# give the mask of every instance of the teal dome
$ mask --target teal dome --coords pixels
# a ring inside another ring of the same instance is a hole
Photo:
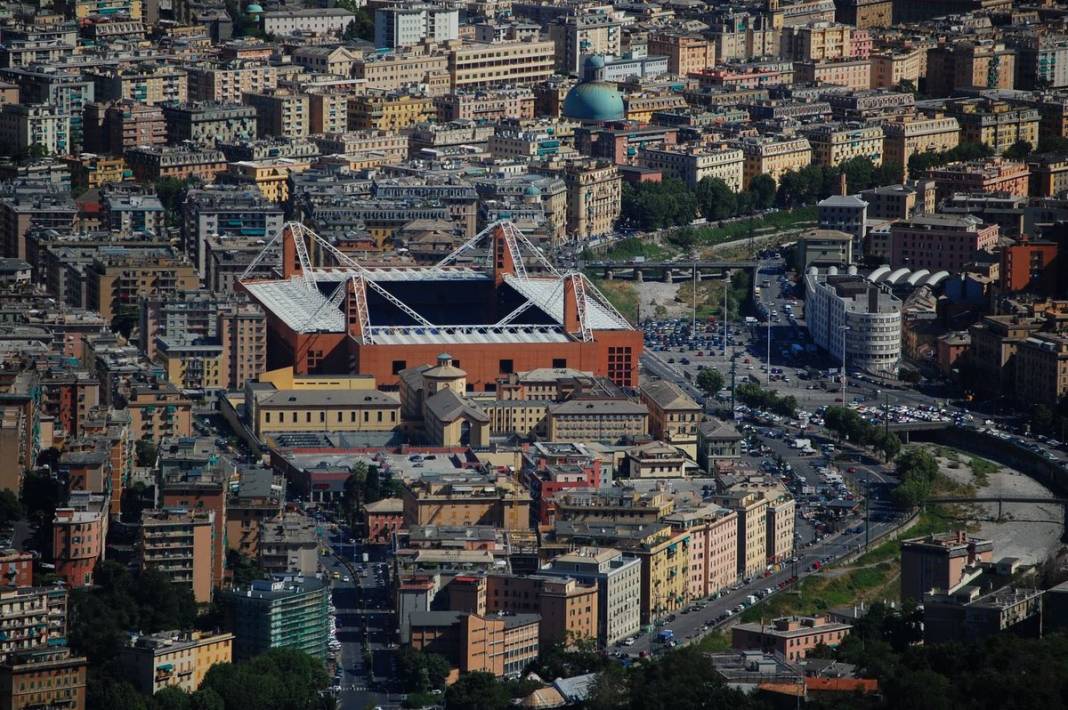
[[[624,118],[625,112],[622,97],[614,85],[604,82],[588,82],[578,84],[569,91],[565,99],[563,107],[563,115],[568,118],[586,121],[603,121],[620,120]]]
[[[246,14],[260,14],[264,12],[262,6],[256,3],[250,3],[246,8]]]
[[[524,191],[524,195],[528,197],[541,197],[541,190],[535,185],[531,184],[526,187]]]
[[[606,65],[605,58],[601,55],[591,55],[587,60],[586,64],[588,68],[593,69],[603,69]]]

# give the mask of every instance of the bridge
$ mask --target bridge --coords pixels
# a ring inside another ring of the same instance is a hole
[[[728,270],[754,270],[758,267],[756,261],[725,261],[717,260],[663,261],[598,260],[584,263],[582,268],[588,273],[598,275],[607,280],[618,278],[638,281],[655,280],[668,282],[688,280],[717,280],[723,278]]]
[[[891,422],[889,426],[889,431],[897,433],[902,433],[944,430],[956,426],[953,422],[940,421],[936,422],[922,421],[916,421],[912,422]]]

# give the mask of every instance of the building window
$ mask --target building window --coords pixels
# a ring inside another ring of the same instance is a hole
[[[509,359],[501,359],[499,362],[499,372],[503,374],[510,374],[514,372],[514,367],[513,360]]]
[[[394,360],[392,363],[392,374],[396,375],[402,370],[406,369],[406,361],[402,360]]]
[[[559,369],[566,368],[567,366],[566,358],[553,358],[552,363],[552,367],[555,369]]]

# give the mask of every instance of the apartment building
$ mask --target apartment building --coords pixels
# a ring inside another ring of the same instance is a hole
[[[976,41],[967,40],[943,44],[929,49],[927,59],[927,90],[931,96],[950,96],[959,90],[980,89],[1014,89],[1016,52],[991,40],[985,39]]]
[[[297,33],[341,35],[351,22],[355,20],[355,16],[351,11],[338,7],[331,8],[306,8],[263,12],[260,16],[260,24],[264,34],[283,36]]]
[[[715,419],[710,419],[700,424],[698,430],[698,451],[696,459],[701,469],[707,473],[712,474],[715,470],[717,463],[721,461],[726,462],[739,459],[741,455],[740,444],[743,438],[733,424]]]
[[[0,146],[6,154],[22,155],[27,154],[32,148],[43,150],[49,155],[69,153],[73,147],[71,140],[71,115],[62,111],[59,107],[43,104],[30,104],[17,103],[0,105]]]
[[[693,188],[705,177],[722,179],[734,192],[740,192],[743,184],[745,160],[742,148],[725,147],[699,147],[692,148],[682,147],[642,148],[639,153],[639,161],[643,166],[661,171],[665,177],[671,177],[682,180]]]
[[[1024,239],[1015,244],[1003,246],[1001,250],[1000,271],[1000,288],[1003,293],[1010,293],[1028,291],[1033,293],[1053,296],[1057,289],[1058,275],[1056,263],[1060,247],[1057,242]]]
[[[641,575],[641,562],[636,558],[624,556],[619,550],[608,548],[584,547],[554,558],[545,572],[554,576],[569,577],[588,583],[596,585],[598,591],[597,610],[597,639],[600,646],[607,648],[624,639],[639,633],[641,616],[640,603]]]
[[[456,611],[414,611],[409,616],[410,644],[413,649],[441,655],[461,672],[487,672],[499,677],[514,677],[538,657],[539,616],[535,614],[516,614],[501,616],[484,616]]]
[[[993,561],[993,541],[970,535],[965,531],[958,530],[942,534],[933,534],[901,541],[901,599],[922,602],[926,594],[936,590],[951,594],[970,582],[975,576],[981,564]]]
[[[905,266],[912,269],[928,269],[933,272],[941,270],[960,273],[966,264],[973,262],[981,251],[992,252],[996,245],[999,235],[998,225],[984,223],[973,215],[932,215],[916,216],[910,220],[894,223],[891,227],[891,253],[890,264],[894,268]]]
[[[309,133],[310,108],[308,95],[303,93],[295,93],[286,89],[271,89],[260,93],[251,92],[243,94],[243,103],[255,109],[257,134],[261,138],[282,136],[290,138],[306,137]]]
[[[116,153],[121,153],[135,148],[151,146],[163,146],[167,143],[166,122],[162,106],[145,104],[129,100],[123,100],[106,104],[90,104],[86,110],[86,126],[96,126],[99,120],[99,137],[87,136],[87,145],[93,145],[94,149]],[[98,120],[95,115],[102,115]]]
[[[661,30],[649,33],[647,44],[648,53],[652,56],[665,56],[668,61],[668,72],[678,76],[686,76],[692,72],[698,72],[716,64],[715,43],[701,36]]]
[[[805,277],[807,327],[815,343],[848,367],[873,372],[895,372],[901,356],[901,302],[889,291],[858,276],[842,275],[825,275],[808,273]]]
[[[87,72],[95,87],[95,100],[100,101],[112,101],[129,100],[148,105],[157,105],[166,102],[185,102],[188,97],[188,75],[185,69],[169,65],[150,62],[136,64],[88,68]]]
[[[58,508],[53,523],[52,552],[56,575],[64,579],[69,588],[82,588],[92,585],[93,573],[97,561],[103,557],[108,526],[107,514],[99,511],[79,510],[71,508]]]
[[[198,63],[188,67],[189,100],[194,101],[214,102],[221,104],[242,104],[244,93],[258,93],[276,88],[278,84],[278,68],[266,62],[247,60],[235,60],[223,63]]]
[[[803,132],[812,147],[812,162],[827,167],[835,167],[854,158],[867,158],[876,166],[880,166],[883,161],[884,136],[882,128],[876,125],[827,124]]]
[[[450,71],[450,54],[431,47],[415,47],[397,51],[371,54],[355,60],[352,70],[353,77],[362,81],[369,90],[400,91],[416,86],[426,86],[428,95],[437,96],[449,92],[452,82]]]
[[[235,660],[243,660],[252,658],[274,648],[294,648],[325,661],[330,637],[329,620],[330,584],[314,577],[283,575],[264,580],[255,580],[245,587],[237,587],[224,593],[233,635],[233,652]]]
[[[561,72],[576,75],[580,73],[582,57],[586,55],[603,55],[620,56],[623,27],[622,21],[613,11],[606,9],[594,9],[559,16],[548,24],[549,36],[555,47],[554,56],[556,69]]]
[[[374,12],[374,39],[376,48],[394,48],[415,45],[425,42],[432,43],[442,43],[459,39],[459,9],[443,4],[418,3],[403,6],[395,5],[378,6]]]
[[[935,182],[939,200],[951,197],[956,193],[1006,193],[1013,196],[1024,197],[1028,195],[1030,171],[1025,163],[1005,160],[1001,158],[988,158],[974,161],[952,163],[927,170],[927,177]]]
[[[873,51],[870,56],[871,66],[871,89],[890,89],[898,86],[904,81],[909,81],[914,86],[918,86],[920,78],[926,76],[927,54],[927,47],[917,47],[909,49],[890,48]]]
[[[697,458],[697,431],[702,418],[702,408],[676,384],[667,380],[656,380],[642,385],[640,391],[641,401],[647,406],[649,413],[649,433],[655,438],[678,448],[693,459]]]
[[[119,650],[118,661],[124,672],[124,677],[143,694],[152,695],[167,687],[176,687],[190,694],[198,689],[208,671],[215,663],[232,663],[232,650],[233,634],[221,633],[167,631],[149,635],[135,635]]]
[[[197,603],[205,604],[211,601],[214,586],[222,581],[212,578],[212,533],[214,525],[214,511],[172,510],[144,511],[138,541],[139,560],[142,568],[155,568],[175,584],[190,587]]]
[[[572,239],[582,241],[611,231],[621,211],[622,187],[622,177],[616,165],[602,161],[569,161],[563,171],[562,177],[567,188],[567,233]]]
[[[804,62],[852,57],[852,37],[855,30],[848,25],[835,22],[827,22],[823,21],[794,26],[784,27],[781,32],[780,49],[780,56],[785,59]]]
[[[200,146],[214,147],[218,143],[249,141],[257,135],[257,110],[255,106],[235,104],[219,104],[212,102],[195,102],[180,104],[167,104],[161,107],[166,124],[167,142],[174,144],[189,141]]]
[[[798,82],[817,82],[823,84],[847,87],[856,91],[868,90],[871,86],[871,61],[867,58],[845,58],[798,62],[794,62],[794,80]]]
[[[762,174],[767,175],[777,182],[785,172],[798,170],[810,164],[812,160],[812,148],[807,138],[787,135],[780,136],[764,136],[741,139],[740,144],[744,157],[742,189],[748,189],[754,177]]]
[[[165,177],[172,177],[182,181],[195,177],[206,183],[214,182],[215,178],[228,169],[225,155],[219,150],[204,148],[200,149],[164,146],[134,147],[126,151],[126,160],[134,176],[138,181],[154,183]]]
[[[61,586],[39,587],[20,587],[6,586],[0,590],[0,630],[4,631],[0,642],[0,653],[8,657],[12,654],[49,647],[65,639],[68,633],[68,590]]]
[[[461,46],[450,50],[448,57],[448,67],[453,91],[469,88],[492,88],[508,85],[532,85],[549,79],[554,72],[555,45],[553,41],[510,41],[497,43],[466,42]]]
[[[757,650],[776,653],[789,662],[801,661],[818,646],[837,647],[852,628],[849,624],[834,622],[823,616],[814,617],[783,617],[772,620],[770,625],[763,622],[743,623],[732,627],[732,648],[739,650]]]
[[[63,646],[11,652],[0,665],[0,708],[65,708],[69,710],[86,710],[86,696],[87,658],[73,654],[71,650]]]
[[[127,168],[124,158],[100,155],[91,153],[82,153],[78,155],[65,157],[63,161],[71,173],[71,185],[74,190],[81,191],[100,188],[106,185],[122,182],[125,178]]]
[[[482,91],[470,91],[456,92],[436,97],[434,103],[437,113],[437,120],[442,123],[459,120],[497,122],[506,119],[533,119],[535,100],[533,91],[527,88],[511,89],[503,89],[490,92]]]
[[[960,140],[960,126],[956,118],[945,116],[924,118],[903,118],[883,125],[885,139],[883,161],[902,166],[903,176],[907,176],[909,158],[916,153],[946,151],[956,147]]]
[[[307,68],[316,73],[330,75],[337,77],[350,77],[353,64],[361,54],[343,46],[331,46],[308,46],[300,47],[293,52],[292,57],[293,63]]]
[[[435,118],[436,114],[433,98],[429,96],[401,93],[394,94],[376,91],[352,97],[348,101],[348,125],[351,130],[375,130],[395,133]]]
[[[646,405],[623,399],[591,400],[586,399],[577,399],[550,405],[549,410],[549,441],[594,441],[615,442],[624,437],[640,436],[647,433],[649,412]]]
[[[720,592],[736,582],[738,578],[738,517],[737,511],[714,505],[704,505],[695,510],[676,512],[664,517],[663,522],[671,525],[674,530],[687,532],[690,536],[688,571],[689,597],[693,599],[705,598]]]
[[[195,290],[199,288],[199,280],[194,268],[174,253],[173,249],[164,247],[142,250],[134,250],[116,246],[114,249],[93,259],[91,268],[87,270],[85,284],[87,306],[100,313],[102,317],[109,321],[125,307],[134,305],[140,297],[162,295],[184,290]]]
[[[1023,141],[1037,147],[1039,139],[1040,114],[1037,108],[1015,106],[1005,101],[986,98],[976,99],[955,99],[946,103],[946,112],[956,118],[961,128],[961,142],[984,144],[991,148],[996,154],[1000,154],[1019,141]]]
[[[350,92],[325,89],[323,90],[307,90],[309,114],[308,118],[310,135],[334,134],[348,132],[348,120],[347,109]]]
[[[1035,333],[1019,343],[1016,355],[1015,380],[1015,397],[1017,401],[1026,405],[1043,404],[1049,407],[1054,407],[1068,391],[1068,337],[1054,333]]]
[[[918,180],[903,184],[877,187],[862,191],[860,197],[868,206],[867,218],[892,221],[909,219],[916,215],[934,213],[936,205],[936,191],[935,182],[928,180]]]
[[[495,480],[477,475],[465,478],[440,480],[426,479],[410,482],[405,485],[401,497],[404,502],[405,523],[409,528],[413,525],[455,525],[459,526],[490,525],[510,530],[529,530],[531,497],[512,480],[501,478]]]

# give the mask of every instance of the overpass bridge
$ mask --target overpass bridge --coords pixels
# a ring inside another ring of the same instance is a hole
[[[755,270],[758,266],[756,261],[727,261],[717,260],[663,261],[599,260],[583,263],[582,268],[586,273],[609,280],[618,278],[639,281],[662,281],[667,282],[691,280],[717,280],[723,278],[728,270]]]

